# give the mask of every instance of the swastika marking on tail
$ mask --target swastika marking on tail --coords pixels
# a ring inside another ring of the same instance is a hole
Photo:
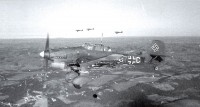
[[[156,43],[151,47],[154,52],[155,52],[159,51],[159,47]]]

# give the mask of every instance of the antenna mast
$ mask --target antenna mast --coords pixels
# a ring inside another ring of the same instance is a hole
[[[103,45],[103,40],[102,42],[103,38],[103,34],[102,32],[101,41],[101,45]]]

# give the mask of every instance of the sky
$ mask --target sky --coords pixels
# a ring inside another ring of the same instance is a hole
[[[0,0],[0,38],[46,38],[47,33],[49,33],[50,37],[55,38],[62,37],[66,38],[95,37],[101,37],[102,33],[104,37],[131,36],[200,36],[200,0]],[[123,31],[123,33],[115,34],[115,31]],[[89,31],[85,30],[88,28],[94,28],[94,30]],[[76,32],[77,28],[83,30],[82,32]]]

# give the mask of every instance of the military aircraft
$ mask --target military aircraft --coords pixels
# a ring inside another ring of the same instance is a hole
[[[93,30],[95,29],[93,28],[87,28],[88,31]]]
[[[116,34],[121,33],[123,33],[123,31],[119,32],[121,31],[115,31]]]
[[[51,61],[51,67],[56,68],[63,69],[61,70],[66,71],[71,74],[68,75],[67,79],[71,80],[71,82],[75,88],[79,89],[83,86],[82,85],[88,82],[88,80],[87,76],[83,76],[86,71],[87,71],[88,67],[96,66],[100,62],[102,62],[100,66],[107,64],[109,64],[109,62],[117,61],[118,62],[114,64],[128,64],[133,65],[142,64],[146,63],[151,64],[155,67],[155,70],[157,70],[157,65],[164,61],[165,56],[165,45],[162,41],[158,40],[153,40],[147,53],[148,55],[144,56],[143,57],[141,53],[137,54],[128,54],[124,52],[118,52],[113,50],[109,47],[102,44],[97,44],[93,45],[89,43],[86,43],[81,46],[64,48],[52,49],[49,48],[49,35],[47,35],[45,50],[40,53],[40,55],[45,61],[46,70],[48,66],[48,61]]]
[[[75,31],[80,32],[78,31],[83,31],[83,28],[82,30],[78,29]]]

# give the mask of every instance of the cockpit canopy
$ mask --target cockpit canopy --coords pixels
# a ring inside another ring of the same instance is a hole
[[[102,44],[94,44],[86,43],[81,46],[88,50],[93,50],[100,51],[104,51],[111,52],[112,51],[110,47],[109,46],[105,46]]]

